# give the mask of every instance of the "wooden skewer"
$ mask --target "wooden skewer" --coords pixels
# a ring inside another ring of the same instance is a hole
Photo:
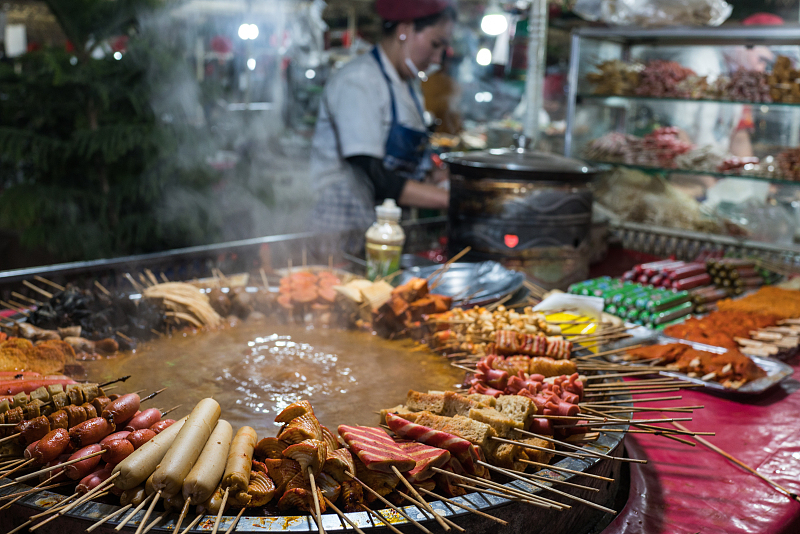
[[[241,508],[234,520],[228,528],[225,533],[226,534],[231,534],[235,529],[246,508],[242,507],[244,508]]]
[[[614,461],[631,461],[636,459],[615,457],[607,454],[589,450],[546,436],[525,431],[520,429],[514,429],[522,434],[554,443],[566,448],[577,451],[583,454]],[[639,460],[633,463],[645,463],[646,461]],[[556,452],[556,454],[561,454],[560,452]]]
[[[144,270],[147,277],[152,283],[154,285],[158,285],[159,281],[151,270],[147,268],[144,269]]]
[[[133,340],[133,339],[118,331],[116,331],[115,334],[119,337],[131,343],[135,342]]]
[[[370,487],[361,481],[353,474],[349,472],[345,472],[345,474],[357,482],[380,500],[391,509],[402,516],[420,530],[426,534],[432,534],[428,529],[406,514],[401,510],[392,504],[382,496],[376,492]]]
[[[115,531],[120,531],[144,506],[146,506],[155,494],[151,494],[144,499],[142,501],[133,511],[131,511],[129,515],[125,517],[121,523],[115,527]]]
[[[42,304],[41,302],[30,298],[16,292],[12,291],[11,295],[20,300],[25,301],[29,303],[37,306],[41,306]]]
[[[320,508],[319,497],[317,494],[315,478],[311,466],[307,467],[310,482],[315,509],[315,521],[317,524],[318,529],[321,534],[326,534],[322,523],[322,518]]]
[[[187,526],[181,534],[186,534],[196,526],[204,516],[205,514],[201,514],[203,513],[197,515],[195,519]]]
[[[471,373],[476,371],[477,370],[473,368],[469,368],[455,363],[451,363],[451,366]]]
[[[508,525],[508,522],[479,510],[466,506],[447,498],[434,493],[424,488],[419,487],[418,490],[431,497],[436,498],[450,505],[455,506],[469,512],[504,525]]]
[[[58,284],[42,277],[38,275],[34,275],[33,278],[38,281],[45,284],[50,286],[60,291],[65,291],[65,287]]]
[[[183,522],[188,511],[189,507],[191,503],[191,499],[187,499],[185,502],[173,531],[173,532],[178,533]]]
[[[32,458],[18,465],[14,468],[3,475],[6,478],[10,478],[11,475],[25,468],[36,460]],[[0,488],[4,488],[13,485],[21,480],[15,480],[15,482],[8,483],[0,486]]]
[[[30,517],[31,520],[35,520],[48,515],[68,506],[72,502],[82,496],[78,493],[74,493],[74,494],[59,502],[54,504],[48,509],[38,514],[34,515]]]
[[[492,436],[490,439],[501,442],[516,445],[525,448],[562,456],[580,459],[587,459],[587,456],[591,456],[593,455],[572,453],[550,449],[516,441]]]
[[[54,520],[61,516],[63,511],[64,513],[69,509],[71,509],[85,501],[81,498],[68,505],[62,507],[57,510],[58,514],[52,512],[56,512],[56,510],[49,510],[47,514],[54,513],[51,516],[28,529],[32,532]]]
[[[76,501],[58,512],[58,516],[64,515],[66,513],[90,500],[101,496],[108,493],[113,482],[120,474],[119,472],[114,474],[93,489],[88,492]]]
[[[140,403],[150,400],[159,394],[167,389],[167,387],[165,387],[161,389],[156,391],[145,397],[140,400]]]
[[[49,299],[53,299],[53,294],[38,287],[26,280],[23,280],[22,283],[27,287],[35,291]]]
[[[153,499],[137,529],[135,534],[141,534],[155,506],[158,502],[162,494],[162,490],[157,490]]]
[[[567,506],[561,503],[556,503],[542,497],[515,487],[511,488],[495,482],[488,481],[484,479],[457,474],[434,467],[430,467],[433,471],[466,481],[475,484],[502,492],[504,498],[510,498],[523,499],[529,501],[534,504],[549,508],[557,507],[558,508]],[[473,491],[479,491],[476,487],[470,486]]]
[[[21,308],[19,308],[13,305],[12,304],[2,300],[0,300],[0,305],[16,313],[20,313],[26,316],[30,316],[29,312]]]
[[[160,523],[170,512],[166,511],[164,511],[149,524],[142,532],[142,534],[146,534],[152,529]]]
[[[682,396],[672,396],[668,397],[659,397],[643,399],[623,399],[619,400],[597,401],[593,401],[590,403],[580,403],[579,406],[592,405],[614,405],[632,403],[650,402],[665,401],[678,400],[682,400]]]
[[[589,386],[586,389],[593,392],[609,390],[634,389],[657,389],[667,387],[676,387],[680,388],[687,387],[696,387],[700,384],[688,383],[679,380],[669,379],[664,379],[662,380],[640,380],[628,382],[622,382],[606,384],[601,384]]]
[[[138,273],[138,277],[142,284],[145,288],[152,287],[153,284],[145,277],[143,273]]]
[[[127,381],[133,375],[127,375],[122,377],[121,377],[108,382],[102,383],[103,384],[98,384],[98,388],[102,388],[116,383],[123,382],[123,383]]]
[[[505,474],[505,475],[532,485],[539,488],[562,496],[576,501],[596,509],[609,513],[616,514],[616,511],[593,502],[570,494],[525,478],[512,471],[494,466],[485,462],[479,460],[478,463],[492,470]]]
[[[529,460],[524,460],[520,459],[519,462],[539,467],[553,470],[558,472],[562,472],[580,476],[584,476],[589,478],[593,478],[606,481],[613,482],[615,479],[580,471],[559,467],[548,464],[533,461]]]
[[[465,255],[471,251],[471,247],[469,246],[451,258],[439,269],[438,269],[428,277],[427,281],[429,285],[433,283],[434,279],[444,274],[444,270],[449,268],[449,266],[456,262],[460,259]]]
[[[103,293],[107,296],[111,297],[112,295],[110,291],[101,284],[98,280],[94,280],[94,285]]]
[[[323,496],[323,498],[328,506],[345,522],[351,526],[358,534],[364,534],[364,532],[354,523],[330,501],[327,497]]]
[[[131,273],[125,273],[124,275],[125,277],[132,285],[137,292],[142,293],[144,289],[130,274]]]
[[[449,531],[451,528],[440,515],[433,510],[433,509],[416,490],[413,486],[393,464],[391,467],[394,473],[406,487],[417,499],[421,504],[417,507],[421,507],[422,510],[426,510],[433,515],[434,518],[445,531]]]
[[[430,514],[429,507],[427,506],[427,501],[421,501],[414,498],[407,494],[395,489],[399,495],[412,504],[421,512],[423,516],[427,518]],[[467,531],[447,518],[442,517],[443,528],[447,531],[449,531],[453,528],[463,533]],[[435,516],[439,515],[434,512]]]
[[[601,490],[597,488],[569,482],[556,479],[553,479],[529,473],[521,473],[522,476],[535,480],[538,480],[551,483],[552,484],[560,484],[580,489],[585,491],[598,492]]]
[[[34,520],[29,519],[14,529],[8,532],[7,534],[15,534],[31,524]]]
[[[377,517],[381,523],[382,523],[393,532],[396,534],[403,534],[380,514],[374,511],[362,504],[359,506],[365,511],[366,511],[369,516],[373,517]]]
[[[740,467],[757,476],[782,493],[794,500],[800,502],[800,496],[775,482],[739,460],[710,442],[700,437],[695,437],[695,440],[715,452],[719,454]],[[680,430],[687,432],[691,432],[686,427],[678,423],[673,422],[672,424]]]
[[[483,488],[479,488],[460,483],[456,483],[452,486],[460,487],[472,492],[474,492],[491,495],[506,499],[541,507],[547,509],[553,509],[559,511],[563,509],[552,506],[542,502],[530,500],[526,498],[517,496],[513,494],[498,492]]]
[[[48,472],[70,465],[74,464],[87,459],[102,455],[106,451],[99,451],[73,460],[69,460],[59,464],[39,470],[15,479],[15,482],[23,482],[44,473]]]
[[[91,532],[108,521],[109,521],[117,517],[133,506],[132,504],[129,504],[112,513],[106,516],[86,529],[87,532]]]
[[[224,510],[226,504],[229,496],[229,489],[231,488],[226,488],[223,497],[221,505],[212,530],[212,534],[217,534],[219,526]]]
[[[673,418],[671,419],[632,420],[627,420],[623,419],[606,421],[596,421],[585,423],[579,423],[563,425],[554,425],[554,428],[575,428],[582,427],[605,426],[614,426],[622,424],[633,424],[664,423],[678,421],[691,421],[693,418]]]
[[[670,393],[680,391],[680,388],[668,388],[664,389],[658,389],[630,390],[616,391],[616,390],[594,393],[587,393],[583,396],[586,398],[591,398],[613,396],[620,394],[627,394],[632,395],[662,393]]]
[[[159,275],[163,283],[170,283],[170,281],[166,275],[164,274],[166,273],[161,272],[160,275]]]
[[[30,458],[29,460],[21,459],[17,459],[6,464],[6,465],[3,467],[9,471],[15,467],[22,463],[30,463]],[[5,477],[7,473],[0,473],[0,476]],[[18,424],[14,424],[15,427]]]
[[[43,486],[39,485],[34,488],[24,491],[8,495],[2,497],[2,499],[11,499],[9,502],[0,507],[0,511],[4,510],[10,507],[15,503],[28,495],[51,489],[58,487],[62,487],[74,483],[74,481],[70,481]]]
[[[657,374],[657,371],[644,370],[642,371],[634,371],[626,373],[607,374],[601,375],[587,376],[584,380],[583,378],[584,383],[595,380],[602,380],[612,378],[616,378],[645,375]]]

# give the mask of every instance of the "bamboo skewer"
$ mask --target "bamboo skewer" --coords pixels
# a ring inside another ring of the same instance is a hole
[[[547,508],[558,508],[567,506],[544,498],[529,492],[526,492],[518,488],[510,488],[501,484],[483,479],[462,475],[443,470],[435,467],[430,467],[434,471],[449,476],[470,482],[470,483],[477,484],[486,488],[490,488],[504,493],[503,497],[522,499],[529,501],[533,504]],[[476,488],[470,487],[470,490],[481,491]]]
[[[402,533],[380,514],[372,510],[365,505],[361,504],[362,509],[367,512],[368,516],[373,517],[377,517],[379,521],[396,534],[402,534]],[[373,522],[374,525],[374,519]]]
[[[590,473],[586,473],[581,471],[573,470],[548,464],[527,460],[520,459],[519,462],[539,467],[554,470],[552,471],[562,472],[574,475],[583,476],[590,478],[612,482],[614,481],[614,479]]]
[[[596,509],[609,513],[616,514],[616,511],[593,502],[570,494],[525,478],[509,470],[493,466],[485,462],[479,460],[478,463],[490,469],[504,474],[508,476],[532,485],[541,489],[555,493],[562,496],[576,501]]]
[[[226,488],[223,497],[220,508],[216,517],[213,529],[212,530],[212,534],[217,534],[220,522],[223,515],[225,506],[227,502],[229,496],[229,492],[230,488]]]
[[[412,504],[421,512],[423,516],[427,517],[431,515],[430,508],[424,500],[420,501],[403,492],[396,490],[399,495]],[[433,517],[440,516],[442,521],[440,524],[447,532],[454,528],[460,532],[465,533],[465,529],[456,524],[447,518],[441,516],[433,511]]]
[[[530,479],[544,481],[553,484],[560,484],[576,488],[581,490],[595,492],[600,492],[600,489],[597,488],[569,482],[556,479],[552,479],[538,475],[533,474],[529,473],[522,473],[520,475]]]
[[[125,517],[121,523],[115,527],[115,531],[120,531],[142,508],[148,504],[155,494],[152,494],[144,498],[141,503],[134,508],[129,515]]]
[[[103,293],[107,296],[110,297],[112,296],[111,292],[101,284],[98,280],[94,280],[94,285]]]
[[[42,486],[41,484],[31,489],[8,495],[2,497],[2,499],[11,499],[7,503],[0,507],[0,511],[7,509],[26,496],[43,491],[72,484],[74,481],[65,482]]]
[[[406,514],[401,510],[392,504],[382,496],[376,492],[370,487],[365,484],[353,474],[349,472],[345,472],[345,474],[354,480],[394,511],[402,516],[420,530],[426,534],[432,534],[428,529]]]
[[[153,510],[155,506],[158,502],[163,491],[158,489],[146,512],[135,533],[136,534],[141,534],[148,521]]]
[[[315,509],[315,521],[317,524],[318,529],[321,534],[325,534],[324,528],[322,524],[322,518],[320,508],[319,498],[317,494],[315,478],[311,466],[308,466],[308,472],[312,493]]]
[[[35,280],[50,286],[60,291],[65,291],[65,287],[58,284],[42,277],[38,275],[34,275],[33,277]]]
[[[739,460],[710,442],[700,437],[696,437],[694,439],[711,450],[719,454],[740,467],[760,478],[785,495],[794,500],[800,502],[800,496],[775,482]],[[678,429],[686,432],[690,432],[689,429],[678,423],[673,423]]]
[[[564,451],[558,451],[534,445],[498,437],[492,436],[490,439],[501,442],[516,445],[525,448],[562,456],[585,460],[587,459],[587,455],[566,452]]]
[[[39,475],[45,473],[70,465],[74,464],[87,459],[102,455],[106,451],[99,451],[82,457],[71,460],[49,467],[44,468],[42,469],[15,479],[14,482],[23,482]],[[0,486],[1,488],[6,486]]]
[[[452,486],[460,487],[469,491],[491,495],[521,503],[529,504],[546,509],[552,509],[560,511],[564,508],[555,507],[543,502],[534,501],[527,498],[518,496],[512,493],[505,493],[489,490],[491,489],[479,488],[460,483],[456,483]]]
[[[29,528],[28,530],[32,532],[63,515],[65,513],[78,506],[83,504],[91,498],[95,496],[100,497],[108,494],[110,491],[103,491],[91,497],[85,496],[68,505],[62,507],[55,513],[46,519]]]
[[[231,534],[235,529],[246,508],[242,507],[240,510],[232,523],[228,528],[225,533],[226,534]]]
[[[634,421],[636,420],[627,420],[623,419],[606,421],[596,421],[585,423],[579,423],[564,425],[554,425],[554,428],[574,428],[600,426],[614,426],[622,424],[633,424],[664,423],[678,421],[691,421],[693,418],[675,418],[671,419],[657,419]]]
[[[323,498],[326,503],[340,518],[342,520],[348,524],[359,534],[364,534],[364,532],[354,523],[330,501],[327,497],[323,496]]]
[[[129,504],[112,513],[106,516],[86,529],[87,532],[91,532],[108,521],[109,521],[120,515],[133,506],[132,504]]]
[[[20,525],[7,533],[8,534],[15,534],[29,525],[34,521],[30,519]]]
[[[41,302],[30,298],[16,292],[12,291],[11,295],[20,300],[25,301],[29,303],[37,306],[41,306],[42,304]]]
[[[462,509],[469,512],[504,525],[508,525],[508,522],[473,508],[461,504],[445,497],[436,494],[424,488],[419,488],[420,491],[431,497],[439,499],[445,503]]]
[[[11,475],[25,468],[36,460],[32,458],[18,465],[11,470],[3,474],[4,478],[10,478]],[[13,485],[21,480],[15,480],[14,482],[4,484],[4,485],[0,486],[0,489]]]
[[[173,532],[177,533],[179,530],[185,518],[191,503],[191,499],[187,499],[185,502],[175,526]]]
[[[584,398],[591,398],[613,396],[621,394],[637,395],[640,394],[669,393],[678,392],[681,388],[668,388],[664,389],[654,389],[650,390],[646,389],[642,390],[628,390],[616,391],[618,390],[593,393],[588,393],[584,395]]]
[[[416,490],[413,486],[393,464],[392,469],[394,473],[406,487],[420,502],[423,509],[428,511],[445,531],[448,531],[452,528],[444,522],[446,521],[437,513],[433,509]]]
[[[203,513],[197,515],[193,521],[187,526],[181,534],[186,534],[196,526],[204,516],[205,514],[201,514]]]
[[[682,400],[682,396],[672,396],[668,397],[658,397],[643,399],[624,399],[618,400],[598,401],[594,401],[590,403],[580,403],[579,406],[592,405],[615,405],[631,403],[652,402],[667,401],[678,400]]]
[[[612,378],[618,378],[636,376],[644,375],[657,374],[657,371],[643,370],[641,371],[634,371],[626,373],[605,374],[601,375],[587,376],[584,380],[583,378],[584,383],[595,380],[600,380]]]
[[[22,283],[27,287],[35,291],[44,296],[48,299],[52,299],[53,298],[53,294],[38,287],[26,280],[23,280]]]

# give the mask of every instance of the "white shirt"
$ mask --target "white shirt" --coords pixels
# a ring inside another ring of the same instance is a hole
[[[322,97],[319,116],[312,144],[311,161],[311,175],[317,192],[321,193],[328,186],[342,182],[355,185],[356,180],[353,170],[345,159],[355,156],[371,156],[382,160],[385,156],[385,149],[392,120],[391,99],[387,83],[376,60],[371,53],[366,53],[347,64],[326,84]],[[408,82],[402,79],[380,46],[378,48],[384,68],[391,81],[396,102],[398,121],[401,125],[420,131],[426,130],[424,122],[411,95]],[[420,90],[415,86],[416,95],[420,95]]]

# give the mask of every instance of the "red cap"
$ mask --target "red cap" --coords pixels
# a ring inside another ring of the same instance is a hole
[[[784,25],[784,20],[780,17],[776,15],[768,13],[757,13],[748,17],[742,21],[742,25]]]
[[[441,13],[448,7],[452,6],[451,0],[376,0],[375,8],[379,16],[385,21],[392,22],[411,21]]]

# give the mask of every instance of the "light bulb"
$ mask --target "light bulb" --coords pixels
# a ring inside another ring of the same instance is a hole
[[[316,76],[316,71],[312,69],[308,69],[305,73],[305,77],[309,80],[311,80],[315,78]]]
[[[247,66],[249,70],[254,71],[256,67],[256,60],[253,58],[249,58],[247,61]]]
[[[492,52],[487,48],[483,48],[478,51],[476,59],[477,63],[481,66],[489,66],[492,62]]]
[[[506,15],[496,6],[490,6],[482,20],[481,25],[482,31],[488,35],[493,36],[498,36],[506,32],[508,29],[509,24]]]

